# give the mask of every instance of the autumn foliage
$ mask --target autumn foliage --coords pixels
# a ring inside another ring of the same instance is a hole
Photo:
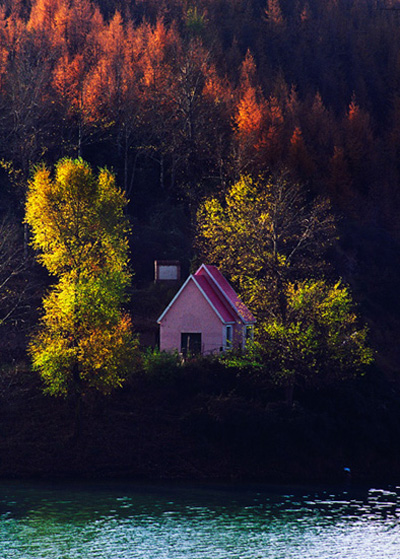
[[[105,393],[121,385],[134,366],[136,344],[131,332],[131,320],[122,308],[124,293],[129,283],[127,225],[123,212],[126,201],[122,193],[117,189],[113,175],[103,168],[96,178],[88,164],[81,160],[63,159],[57,164],[54,179],[46,166],[39,167],[29,185],[26,209],[26,221],[32,228],[32,246],[38,250],[38,259],[58,281],[43,299],[43,314],[38,332],[32,338],[30,349],[34,368],[40,372],[49,393],[56,395],[81,394],[93,388]]]
[[[400,238],[399,215],[400,145],[400,35],[396,7],[400,2],[390,2],[390,10],[376,0],[263,0],[198,0],[191,2],[184,0],[0,0],[0,160],[14,173],[1,175],[0,201],[6,208],[10,194],[20,212],[31,167],[44,162],[50,167],[63,157],[82,157],[95,167],[110,167],[130,200],[127,210],[133,220],[136,250],[134,260],[138,278],[151,279],[154,258],[177,258],[190,262],[194,217],[201,202],[210,195],[220,199],[242,175],[260,177],[287,169],[294,180],[306,185],[309,198],[330,197],[333,211],[357,227],[373,228],[397,242]],[[357,272],[350,258],[347,271],[350,275]]]
[[[376,199],[377,182],[383,178],[388,192],[395,190],[398,179],[398,88],[400,69],[397,55],[400,37],[394,12],[376,9],[373,0],[358,0],[349,8],[345,2],[332,0],[322,4],[316,1],[270,0],[261,4],[253,0],[246,4],[221,0],[203,0],[192,6],[182,0],[171,2],[108,0],[34,0],[20,3],[3,0],[0,9],[0,109],[2,120],[0,155],[27,174],[30,166],[45,158],[53,162],[66,154],[113,165],[127,193],[151,176],[156,185],[180,196],[183,189],[193,204],[205,194],[237,179],[240,173],[271,172],[284,166],[319,193],[329,194],[340,209],[351,214],[358,203],[365,209],[365,219]],[[398,206],[382,202],[382,224],[394,230]]]

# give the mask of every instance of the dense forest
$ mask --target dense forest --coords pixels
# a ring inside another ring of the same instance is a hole
[[[34,165],[44,161],[53,165],[61,156],[81,156],[93,165],[112,167],[130,202],[128,210],[133,224],[132,261],[137,283],[151,280],[154,258],[179,258],[187,272],[192,252],[194,214],[203,197],[224,192],[242,174],[256,175],[284,167],[313,194],[329,195],[341,227],[341,240],[332,258],[339,269],[337,274],[350,282],[372,325],[373,333],[391,365],[399,322],[398,285],[397,278],[400,198],[399,191],[400,107],[399,10],[398,2],[330,0],[326,2],[278,0],[119,1],[62,0],[3,1],[0,15],[0,87],[1,209],[4,214],[12,208],[20,222],[23,214],[27,179]]]
[[[27,235],[22,226],[28,181],[38,164],[54,165],[61,157],[82,157],[94,167],[111,168],[129,201],[127,211],[132,226],[131,261],[134,272],[132,313],[134,325],[141,308],[148,313],[141,289],[152,281],[153,259],[178,259],[186,274],[195,255],[194,245],[196,212],[207,196],[223,198],[239,177],[266,175],[283,170],[304,187],[305,196],[312,200],[320,195],[330,199],[338,226],[338,240],[329,255],[334,275],[350,285],[362,316],[367,321],[379,371],[389,382],[398,382],[400,319],[400,225],[400,2],[394,0],[122,0],[0,0],[0,211],[2,216],[0,250],[0,297],[3,333],[2,362],[17,362],[24,353],[25,336],[37,321],[37,308],[48,281],[46,274],[31,263]],[[154,292],[150,295],[161,301],[161,295]]]

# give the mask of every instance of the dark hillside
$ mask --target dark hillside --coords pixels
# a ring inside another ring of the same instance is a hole
[[[0,398],[1,407],[0,422],[0,475],[4,477],[125,477],[144,479],[209,479],[238,480],[334,482],[344,479],[344,467],[351,468],[354,481],[391,481],[400,475],[400,431],[399,396],[373,374],[366,379],[328,392],[301,394],[292,410],[281,404],[273,393],[265,394],[248,378],[242,378],[202,362],[180,371],[171,371],[169,376],[137,377],[122,391],[107,399],[98,397],[85,402],[81,412],[80,423],[76,419],[76,403],[43,396],[39,386],[30,373],[3,371]]]
[[[0,216],[16,241],[0,244],[0,311],[2,371],[0,377],[0,476],[132,475],[137,477],[297,479],[339,479],[347,465],[358,479],[398,476],[399,472],[400,316],[400,51],[399,0],[94,0],[0,0]],[[78,423],[76,402],[43,396],[38,379],[27,370],[26,343],[38,320],[40,301],[51,279],[31,263],[27,228],[22,225],[28,180],[34,167],[43,161],[50,167],[62,157],[82,157],[94,167],[111,167],[129,200],[127,210],[132,227],[131,262],[134,273],[131,309],[137,331],[147,332],[149,343],[156,338],[155,319],[173,294],[152,284],[154,259],[180,259],[184,277],[194,260],[195,215],[201,202],[210,195],[222,197],[241,175],[267,175],[283,168],[304,187],[308,197],[329,196],[341,236],[330,255],[334,275],[350,285],[361,317],[369,323],[371,342],[376,352],[376,369],[357,381],[325,391],[298,393],[293,410],[281,404],[282,395],[262,390],[253,378],[202,362],[154,377],[139,374],[109,399],[98,396],[85,400]]]

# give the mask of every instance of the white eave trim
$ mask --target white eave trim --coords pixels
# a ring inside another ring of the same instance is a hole
[[[191,279],[210,306],[224,325],[235,324],[235,321],[225,321],[219,312],[196,280],[194,276],[190,275],[184,283],[177,293],[163,312],[158,319],[156,323],[160,323],[173,305],[184,289]]]
[[[193,277],[191,274],[184,283],[168,305],[160,316],[157,320],[157,323],[160,323],[171,307],[177,299],[186,286]]]

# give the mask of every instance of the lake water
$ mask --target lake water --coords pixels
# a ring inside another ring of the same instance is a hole
[[[44,485],[1,482],[0,487],[0,559],[7,559],[189,559],[400,559],[400,487],[352,488],[328,488],[250,487],[166,485],[87,484],[75,485]]]

